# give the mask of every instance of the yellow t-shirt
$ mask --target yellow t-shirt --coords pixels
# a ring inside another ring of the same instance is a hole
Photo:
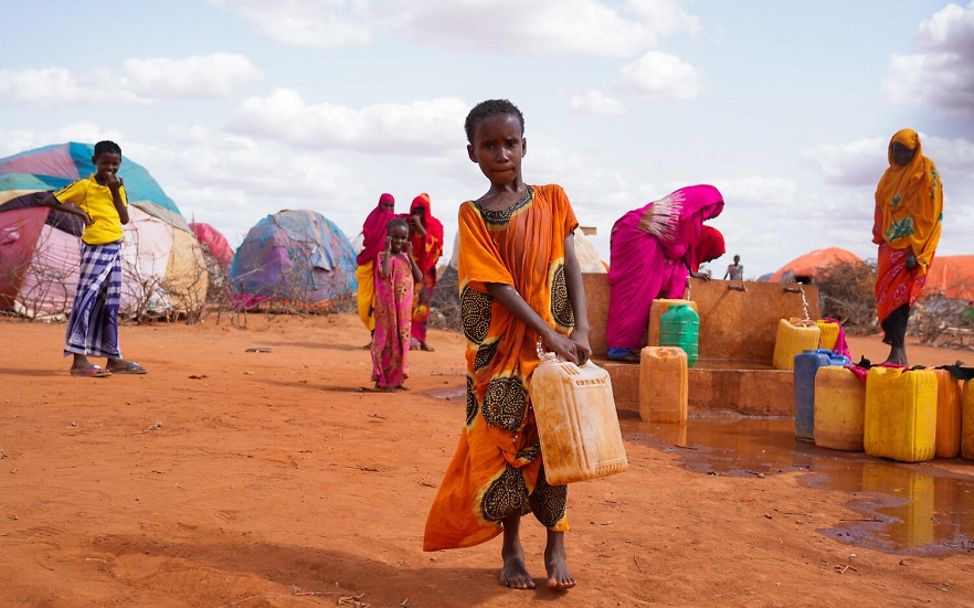
[[[112,194],[110,189],[97,183],[94,173],[86,179],[81,179],[55,192],[54,196],[61,203],[72,203],[78,206],[92,218],[93,222],[90,226],[86,226],[82,236],[83,242],[90,245],[99,245],[116,242],[123,239],[124,234],[119,214],[115,207]],[[126,193],[123,186],[118,189],[124,206],[128,206]]]

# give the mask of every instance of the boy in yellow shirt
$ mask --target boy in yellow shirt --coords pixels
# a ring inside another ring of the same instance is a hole
[[[142,374],[147,372],[140,364],[122,358],[118,344],[118,317],[121,289],[121,247],[124,236],[122,225],[129,223],[127,200],[122,178],[117,175],[122,159],[120,146],[110,141],[100,141],[95,146],[92,160],[97,172],[85,179],[79,180],[53,193],[46,204],[83,218],[86,226],[82,238],[82,257],[79,283],[68,324],[64,352],[65,356],[72,354],[74,358],[70,373],[77,376],[102,377],[117,373]],[[107,364],[104,368],[89,362],[88,356],[107,357]]]

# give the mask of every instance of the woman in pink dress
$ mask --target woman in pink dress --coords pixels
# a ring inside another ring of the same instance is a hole
[[[616,360],[639,362],[639,348],[646,344],[646,334],[652,300],[660,298],[684,298],[689,277],[697,275],[700,264],[718,257],[724,253],[724,239],[718,230],[703,225],[704,221],[719,216],[724,206],[722,195],[714,186],[698,185],[679,189],[662,199],[627,213],[614,224],[610,237],[610,300],[607,326],[608,358]]]
[[[413,258],[407,223],[400,217],[388,222],[385,249],[376,256],[375,265],[373,302],[375,326],[371,349],[373,368],[372,378],[377,390],[387,391],[404,388],[403,383],[408,376],[407,357],[410,347],[414,282],[422,281],[422,274]]]

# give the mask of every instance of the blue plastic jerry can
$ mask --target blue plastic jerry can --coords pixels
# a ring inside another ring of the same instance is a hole
[[[798,439],[808,441],[813,441],[814,427],[814,396],[815,378],[818,368],[825,366],[840,366],[851,365],[851,361],[846,357],[825,349],[807,350],[795,356],[794,361],[795,425],[795,434]]]

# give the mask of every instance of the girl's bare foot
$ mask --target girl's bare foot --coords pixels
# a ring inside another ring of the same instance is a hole
[[[420,349],[423,351],[429,352],[433,352],[435,349],[427,343],[425,342],[421,342],[420,345]]]
[[[544,554],[544,558],[548,577],[546,588],[565,591],[577,585],[567,566],[567,556],[564,544],[564,533],[549,530],[547,543]]]
[[[535,584],[525,565],[523,549],[520,542],[519,533],[520,514],[516,513],[503,520],[503,536],[504,540],[502,549],[503,567],[499,577],[501,584],[514,589],[535,589]]]
[[[516,589],[532,589],[536,587],[533,578],[527,570],[524,560],[523,550],[518,542],[517,550],[507,555],[502,550],[502,555],[504,563],[500,576],[500,582],[505,586]]]

